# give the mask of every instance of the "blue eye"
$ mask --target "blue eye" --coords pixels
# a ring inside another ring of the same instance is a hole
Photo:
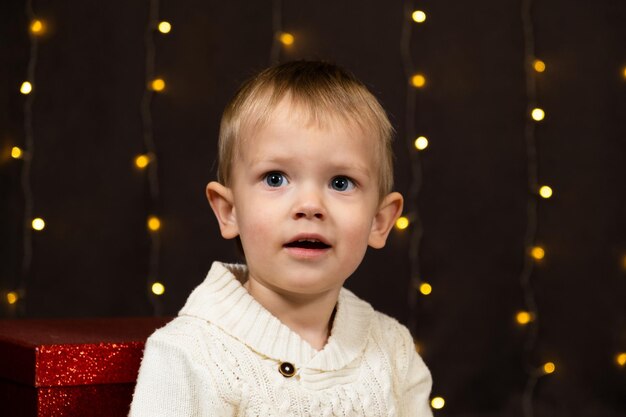
[[[346,177],[342,176],[336,176],[338,177],[334,177],[331,181],[331,188],[337,191],[346,191],[354,189],[355,185],[353,181]]]
[[[284,175],[282,173],[278,172],[271,172],[267,174],[266,174],[264,178],[264,183],[270,187],[280,187],[287,184],[288,182]]]

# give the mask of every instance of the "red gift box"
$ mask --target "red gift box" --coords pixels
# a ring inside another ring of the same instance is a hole
[[[0,415],[14,417],[76,417],[83,416],[122,417],[128,414],[130,404],[145,341],[155,329],[164,325],[170,319],[162,318],[125,318],[121,319],[26,320],[0,320]]]

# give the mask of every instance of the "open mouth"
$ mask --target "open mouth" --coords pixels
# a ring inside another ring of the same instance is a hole
[[[286,244],[283,246],[290,248],[313,249],[319,249],[317,250],[327,249],[331,247],[331,246],[319,240],[315,239],[300,239],[293,241]]]

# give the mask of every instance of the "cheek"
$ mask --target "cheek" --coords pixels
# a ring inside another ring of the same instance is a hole
[[[247,244],[252,243],[254,244],[249,246],[249,248],[262,248],[266,246],[272,235],[272,230],[276,231],[276,216],[272,216],[271,211],[262,209],[258,210],[250,209],[239,213],[238,221],[240,236],[245,250]]]
[[[352,215],[344,218],[342,222],[343,226],[340,227],[341,233],[352,248],[355,251],[364,253],[367,248],[371,227],[371,220],[366,216]]]

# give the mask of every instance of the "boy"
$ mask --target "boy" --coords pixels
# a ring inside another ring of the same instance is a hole
[[[178,317],[148,339],[130,414],[134,416],[431,416],[428,400],[431,382],[429,371],[415,351],[409,331],[393,319],[377,312],[342,286],[359,265],[368,247],[382,248],[392,227],[402,210],[403,197],[392,190],[391,126],[382,107],[370,92],[350,74],[329,63],[299,61],[271,67],[245,83],[224,112],[220,129],[218,181],[207,184],[207,196],[225,239],[239,238],[247,265],[213,264],[205,281],[193,291]]]

